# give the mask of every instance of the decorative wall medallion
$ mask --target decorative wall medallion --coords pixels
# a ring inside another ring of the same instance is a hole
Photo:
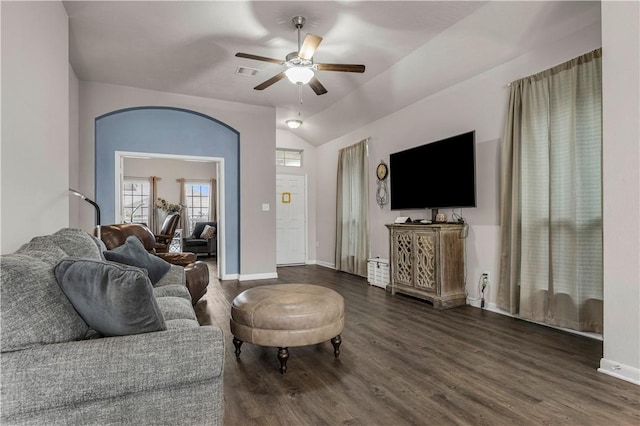
[[[377,181],[378,188],[376,192],[376,200],[378,204],[381,208],[389,202],[388,190],[386,182],[386,178],[388,177],[388,166],[382,159],[376,169],[376,173]]]
[[[381,161],[377,167],[376,170],[377,178],[382,181],[386,179],[388,175],[388,168],[387,164],[383,161]]]

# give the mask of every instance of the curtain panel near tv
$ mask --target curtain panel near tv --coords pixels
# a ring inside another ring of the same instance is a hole
[[[601,110],[601,48],[538,74],[512,82],[502,149],[501,229],[501,256],[498,307],[523,318],[576,330],[602,333],[603,326],[602,311],[603,286],[601,153],[602,149]]]
[[[361,276],[367,276],[367,260],[369,256],[368,211],[368,166],[367,139],[346,148],[339,150],[337,178],[336,220],[336,240],[335,259],[336,269]]]

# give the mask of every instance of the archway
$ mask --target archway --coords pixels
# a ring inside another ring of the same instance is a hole
[[[115,173],[116,151],[211,157],[224,158],[225,220],[223,224],[225,237],[223,249],[225,253],[223,278],[239,274],[240,199],[239,164],[239,133],[229,126],[213,118],[197,112],[178,108],[150,106],[126,109],[110,112],[95,119],[95,193],[96,201],[101,207],[102,223],[113,223],[116,218],[116,186],[119,180]]]

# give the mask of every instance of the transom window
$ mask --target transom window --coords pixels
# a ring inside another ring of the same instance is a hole
[[[122,220],[127,223],[149,223],[149,208],[150,186],[149,181],[145,179],[137,179],[125,178],[123,182],[121,206],[121,210]]]
[[[191,182],[187,181],[185,184],[186,203],[189,222],[189,227],[188,234],[191,234],[195,226],[195,222],[205,222],[210,221],[210,216],[211,202],[210,198],[211,192],[211,184],[204,182]]]
[[[276,149],[276,166],[293,167],[301,167],[302,163],[302,150],[282,149]]]

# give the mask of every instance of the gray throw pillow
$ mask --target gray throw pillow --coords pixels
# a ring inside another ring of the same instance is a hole
[[[142,242],[136,236],[130,235],[125,241],[123,245],[111,250],[104,251],[104,255],[107,260],[141,268],[148,271],[149,278],[154,286],[169,270],[172,265],[162,259],[147,252]]]
[[[56,265],[54,272],[59,285],[78,313],[91,328],[106,336],[128,335],[166,330],[165,320],[155,298],[152,285],[144,271],[138,268],[104,261],[78,258],[65,258]]]

